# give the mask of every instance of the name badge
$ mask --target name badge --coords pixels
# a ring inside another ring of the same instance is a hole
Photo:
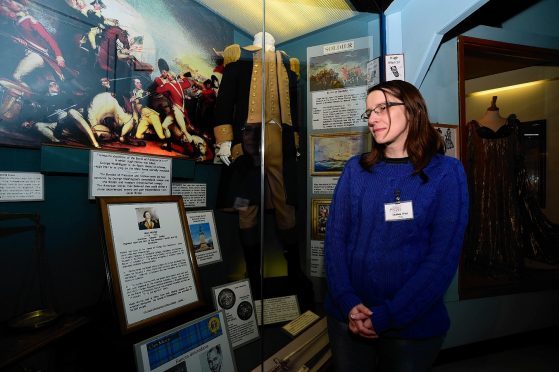
[[[412,201],[404,201],[406,202],[386,203],[385,206],[385,221],[389,222],[394,221],[406,220],[410,220],[414,218]]]

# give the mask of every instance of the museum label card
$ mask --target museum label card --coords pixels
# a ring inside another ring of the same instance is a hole
[[[41,173],[35,172],[0,172],[0,202],[33,201],[40,201],[44,200],[44,177]]]
[[[134,345],[137,369],[141,372],[171,371],[175,372],[198,371],[202,372],[209,371],[232,372],[237,371],[224,318],[223,311],[218,311],[206,315],[186,324],[177,327],[138,343]]]
[[[185,208],[195,208],[206,207],[207,203],[207,185],[204,183],[196,183],[172,182],[172,195],[178,195],[182,196]]]
[[[304,313],[287,324],[281,328],[291,336],[295,337],[320,318],[318,315],[309,310]]]
[[[325,278],[326,277],[324,261],[324,241],[315,240],[311,240],[310,269],[310,276],[315,277],[321,277]]]
[[[233,349],[237,348],[258,338],[259,333],[249,281],[247,279],[235,282],[213,288],[214,300],[216,308],[225,312],[226,321]]]
[[[404,54],[390,54],[385,56],[385,81],[400,80],[405,80],[405,75]]]
[[[289,321],[299,316],[300,312],[296,296],[293,295],[281,297],[269,298],[264,299],[264,307],[262,313],[262,300],[255,300],[256,315],[259,326],[263,324],[260,317],[263,313],[264,325],[266,325]]]
[[[339,177],[312,177],[312,193],[315,194],[332,195],[339,179]]]
[[[108,196],[158,196],[171,194],[171,177],[172,159],[170,158],[141,155],[135,155],[101,151],[90,151],[89,192],[89,198]]]
[[[192,265],[189,258],[186,237],[182,226],[178,203],[151,203],[111,204],[108,208],[109,218],[122,295],[125,319],[129,326],[147,319],[186,305],[198,301],[198,297]],[[149,222],[145,222],[149,215]]]
[[[186,214],[189,230],[195,253],[198,266],[202,266],[213,263],[222,261],[221,253],[215,222],[213,211],[209,210],[205,211],[187,212]]]
[[[380,58],[375,58],[367,63],[367,89],[368,89],[380,83]]]

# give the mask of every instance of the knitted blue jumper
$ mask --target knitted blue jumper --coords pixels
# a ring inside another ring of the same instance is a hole
[[[413,175],[413,165],[406,159],[388,159],[373,166],[370,172],[361,167],[358,156],[351,158],[346,165],[336,187],[328,217],[325,242],[325,255],[328,289],[325,305],[327,314],[347,323],[348,313],[355,305],[362,303],[373,311],[372,320],[374,329],[380,336],[418,339],[445,335],[449,328],[450,323],[443,297],[457,269],[468,216],[468,196],[466,176],[461,163],[456,159],[437,154],[423,170],[428,178],[427,183],[418,175]],[[395,203],[395,193],[399,193],[402,202],[409,201],[413,203],[413,220],[386,222],[384,208],[385,203]]]

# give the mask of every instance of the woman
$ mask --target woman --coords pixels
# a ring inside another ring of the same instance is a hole
[[[151,214],[148,210],[143,213],[144,221],[139,222],[138,225],[140,230],[153,229],[158,228],[160,227],[159,222],[157,219],[153,219]]]
[[[449,326],[449,317],[442,299],[457,269],[468,213],[468,198],[465,172],[459,161],[441,154],[444,149],[442,140],[429,121],[425,101],[414,86],[403,81],[389,81],[370,88],[366,100],[366,110],[362,118],[367,121],[373,140],[371,152],[349,159],[338,182],[330,208],[325,241],[328,289],[325,305],[332,348],[334,368],[339,371],[427,371],[435,359]]]

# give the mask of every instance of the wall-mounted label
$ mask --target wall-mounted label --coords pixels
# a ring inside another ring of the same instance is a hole
[[[33,172],[0,172],[0,202],[31,201],[40,201],[44,200],[44,178],[41,173]]]
[[[338,53],[350,50],[353,50],[355,47],[354,41],[344,41],[346,42],[341,42],[327,45],[323,46],[323,54],[331,54]]]

